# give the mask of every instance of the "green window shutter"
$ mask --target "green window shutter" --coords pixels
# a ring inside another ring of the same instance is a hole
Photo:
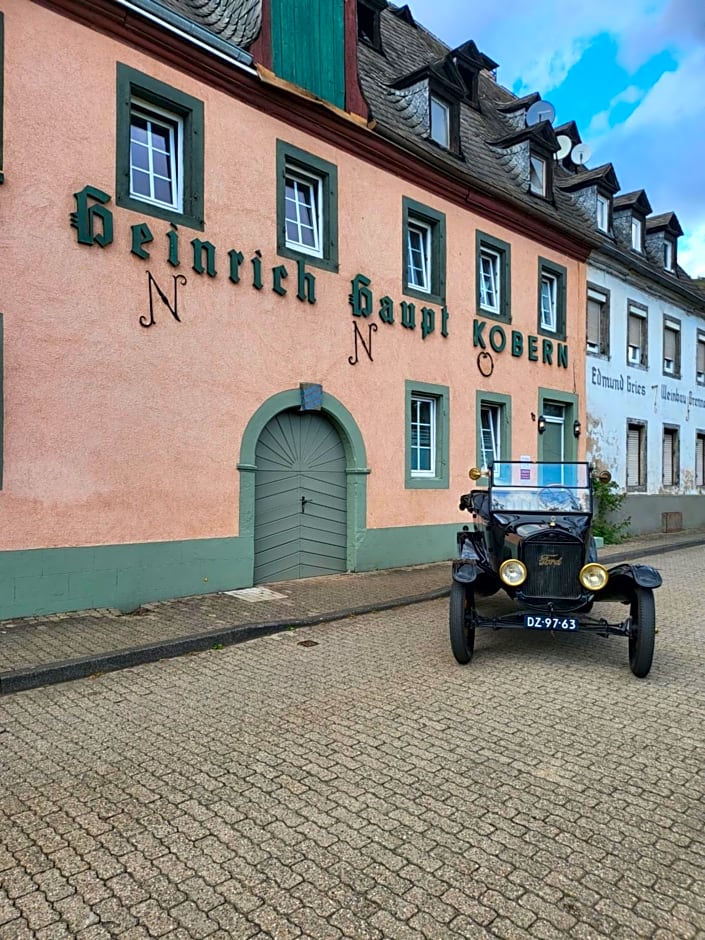
[[[271,0],[272,57],[274,72],[280,77],[301,87],[340,108],[345,108],[345,60],[344,5],[343,0]]]

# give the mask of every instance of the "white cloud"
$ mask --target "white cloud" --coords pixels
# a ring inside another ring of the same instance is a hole
[[[678,251],[678,263],[693,277],[705,277],[705,220],[696,229],[684,235],[680,240]]]

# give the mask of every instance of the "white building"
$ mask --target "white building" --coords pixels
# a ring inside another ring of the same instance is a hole
[[[677,261],[677,243],[682,231],[674,212],[654,215],[644,190],[616,196],[619,185],[611,163],[592,170],[577,171],[559,184],[573,193],[593,222],[600,244],[588,261],[586,361],[587,455],[595,464],[610,470],[620,489],[627,492],[623,513],[631,517],[630,532],[668,531],[705,524],[705,336],[705,297]]]

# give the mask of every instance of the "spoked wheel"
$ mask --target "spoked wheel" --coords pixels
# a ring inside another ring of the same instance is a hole
[[[630,609],[632,624],[632,633],[629,638],[629,660],[632,673],[637,677],[642,678],[648,675],[652,664],[655,641],[655,607],[653,593],[651,589],[636,587]]]
[[[451,649],[456,660],[461,664],[467,664],[472,658],[474,649],[475,627],[470,621],[470,615],[473,604],[474,594],[471,588],[453,581],[450,596],[449,620]]]

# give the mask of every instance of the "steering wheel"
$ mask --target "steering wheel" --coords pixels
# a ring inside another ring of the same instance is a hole
[[[545,506],[550,511],[558,512],[563,511],[580,511],[581,507],[574,494],[567,488],[561,484],[549,484],[541,489],[538,493],[538,498]]]

